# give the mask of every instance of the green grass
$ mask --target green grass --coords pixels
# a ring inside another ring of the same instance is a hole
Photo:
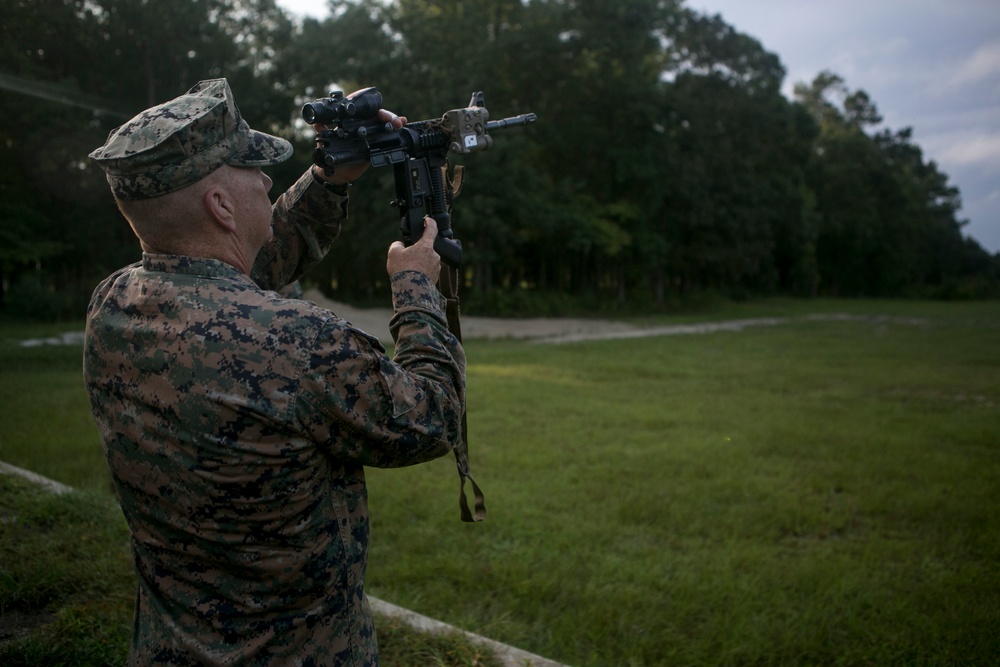
[[[577,667],[613,665],[993,665],[1000,651],[1000,304],[866,301],[777,301],[729,306],[719,314],[649,320],[657,324],[728,317],[789,316],[791,323],[739,332],[547,346],[515,342],[469,343],[470,453],[475,475],[486,493],[490,516],[482,525],[458,521],[457,480],[452,461],[369,474],[373,537],[368,590],[378,597]],[[48,363],[2,348],[3,423],[23,418],[44,382],[17,379],[20,390],[6,393],[13,375],[38,375]],[[0,458],[71,484],[105,474],[75,470],[3,435]],[[92,424],[59,426],[48,440],[85,451],[92,470],[104,470]],[[800,318],[808,312],[894,315],[911,321],[815,321]],[[65,411],[86,410],[86,399],[67,390]],[[24,433],[38,440],[31,427],[45,412],[24,420]],[[51,368],[54,374],[79,378],[78,368]]]
[[[992,664],[1000,652],[1000,381],[1000,308],[938,308],[927,324],[808,321],[740,332],[555,346],[475,343],[469,350],[470,439],[474,469],[486,493],[492,516],[482,527],[457,524],[447,466],[370,474],[374,541],[370,582],[375,594],[573,665],[748,664]],[[894,315],[919,315],[924,304],[887,304]]]
[[[0,430],[0,460],[15,464],[82,490],[110,490],[110,480],[106,467],[102,464],[101,443],[91,414],[82,376],[82,347],[78,345],[21,347],[20,342],[53,336],[66,331],[83,331],[83,325],[20,325],[4,323],[0,327],[0,416],[3,426]]]
[[[0,641],[0,665],[124,665],[130,637],[135,582],[131,568],[127,528],[119,510],[107,495],[79,492],[57,496],[19,478],[0,474],[0,608],[4,641]]]

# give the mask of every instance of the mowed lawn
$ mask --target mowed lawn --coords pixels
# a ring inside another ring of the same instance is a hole
[[[557,345],[475,341],[469,342],[469,423],[472,470],[486,493],[490,518],[480,525],[459,522],[457,477],[451,458],[416,468],[369,472],[373,537],[368,590],[378,597],[577,667],[616,665],[991,665],[1000,659],[1000,304],[842,302],[835,307],[844,312],[890,318],[807,319],[810,302],[796,302],[788,322],[744,331]],[[1,459],[86,488],[107,490],[106,476],[78,374],[66,349],[24,350],[4,346],[0,371]],[[774,315],[774,307],[750,306],[740,316]]]

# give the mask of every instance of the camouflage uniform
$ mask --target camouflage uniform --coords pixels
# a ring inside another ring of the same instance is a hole
[[[117,493],[131,529],[138,588],[130,665],[378,665],[377,643],[364,588],[369,529],[364,466],[393,467],[424,462],[449,452],[458,436],[464,395],[464,352],[447,328],[440,295],[424,274],[408,271],[391,276],[395,356],[389,359],[379,341],[313,303],[283,298],[269,289],[282,286],[321,256],[337,234],[347,201],[306,174],[274,204],[275,240],[259,254],[252,277],[219,260],[145,253],[141,262],[116,272],[97,287],[88,311],[84,375]],[[141,186],[124,194],[148,192]]]

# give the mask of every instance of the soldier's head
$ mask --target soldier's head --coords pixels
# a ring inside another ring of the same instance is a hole
[[[291,155],[292,147],[286,140],[251,129],[242,117],[226,78],[200,81],[183,95],[142,112],[111,132],[105,144],[91,153],[89,157],[105,171],[114,197],[145,248],[172,252],[164,243],[182,236],[203,217],[216,215],[229,216],[237,223],[246,222],[235,231],[257,237],[260,232],[258,224],[270,179],[260,171],[260,167],[279,163]]]

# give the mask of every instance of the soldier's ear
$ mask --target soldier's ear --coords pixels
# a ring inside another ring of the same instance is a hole
[[[236,219],[236,210],[235,201],[227,188],[216,185],[207,189],[203,195],[203,204],[210,218],[229,232],[235,232],[237,228]]]

